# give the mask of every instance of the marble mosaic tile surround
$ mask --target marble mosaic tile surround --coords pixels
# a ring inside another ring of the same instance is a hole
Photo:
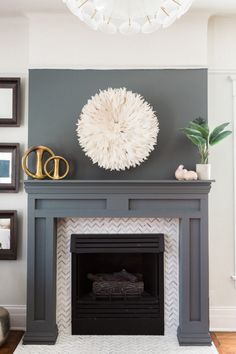
[[[66,218],[58,220],[57,237],[58,237],[57,246],[57,322],[60,335],[67,335],[71,334],[71,267],[70,238],[72,233],[80,233],[84,234],[95,233],[107,233],[111,234],[128,233],[163,233],[165,238],[164,268],[165,280],[164,284],[165,302],[165,334],[171,334],[176,336],[176,333],[179,322],[179,268],[178,260],[179,228],[179,219],[155,218]]]
[[[19,344],[14,354],[219,354],[214,346],[210,347],[180,347],[178,343],[176,335],[168,336],[83,336],[59,335],[56,345],[25,345]]]

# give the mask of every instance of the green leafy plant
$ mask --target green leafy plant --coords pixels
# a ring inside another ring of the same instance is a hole
[[[209,146],[215,145],[228,136],[233,132],[229,130],[224,130],[230,123],[224,123],[218,126],[210,133],[209,127],[205,119],[199,117],[189,123],[188,127],[181,129],[185,135],[193,144],[197,146],[201,159],[201,163],[204,164],[208,163],[209,151]]]

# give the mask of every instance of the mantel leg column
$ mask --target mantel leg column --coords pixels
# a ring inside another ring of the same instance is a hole
[[[29,210],[28,239],[27,289],[27,329],[23,341],[24,344],[54,344],[56,341],[58,333],[56,322],[56,243],[55,220],[50,217],[46,218],[42,217],[38,218],[31,216],[32,211]]]
[[[211,345],[211,339],[209,333],[209,302],[208,298],[209,294],[208,276],[208,234],[207,215],[204,215],[204,218],[185,218],[181,220],[180,237],[180,314],[180,322],[178,330],[178,338],[180,345]]]

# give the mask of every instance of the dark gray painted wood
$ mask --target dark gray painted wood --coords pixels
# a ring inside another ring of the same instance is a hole
[[[33,216],[33,218],[29,217],[28,228],[28,242],[27,289],[27,331],[22,342],[25,344],[54,344],[56,340],[58,333],[56,322],[56,226],[56,219],[48,216],[43,218],[38,218]],[[33,213],[33,209],[29,209],[33,205],[35,205],[35,201],[30,198],[28,214]]]
[[[201,312],[200,289],[201,291],[200,284],[200,274],[199,270],[200,262],[200,219],[189,219],[190,235],[189,233],[190,241],[190,251],[189,249],[190,255],[190,317],[191,321],[200,321],[201,317]]]
[[[38,250],[35,253],[35,287],[34,291],[35,307],[35,312],[34,316],[37,321],[44,320],[46,315],[46,301],[45,286],[46,278],[45,280],[46,272],[46,237],[45,228],[46,218],[37,218],[35,221],[35,227],[36,231],[35,238],[35,250]]]
[[[53,149],[55,153],[64,156],[70,163],[72,169],[67,179],[120,179],[129,180],[166,179],[173,178],[175,169],[182,163],[188,168],[195,168],[195,163],[199,161],[197,150],[179,130],[184,127],[193,119],[200,116],[207,118],[207,69],[189,69],[187,70],[30,70],[29,79],[29,146],[38,145],[46,145]],[[116,88],[125,87],[142,95],[154,108],[158,116],[160,127],[157,146],[146,161],[138,167],[120,172],[109,172],[93,164],[81,149],[77,141],[76,130],[76,123],[82,109],[90,97],[99,91],[109,87]]]
[[[24,339],[24,344],[53,344],[57,337],[56,314],[56,237],[55,226],[56,218],[69,216],[75,217],[180,217],[180,283],[179,287],[180,297],[180,305],[178,337],[180,345],[210,345],[209,327],[208,288],[208,195],[212,181],[182,182],[173,180],[161,181],[149,181],[25,181],[25,188],[29,195],[28,214],[28,254],[27,329]],[[64,200],[64,208],[60,201]],[[86,209],[81,208],[83,202]]]

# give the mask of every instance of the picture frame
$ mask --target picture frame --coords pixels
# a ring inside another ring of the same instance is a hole
[[[0,210],[0,260],[16,260],[17,258],[17,211],[15,210],[8,210],[4,211]]]
[[[20,126],[20,78],[0,78],[0,127],[16,127]]]
[[[17,193],[19,189],[19,157],[20,145],[17,143],[0,143],[0,193]]]

